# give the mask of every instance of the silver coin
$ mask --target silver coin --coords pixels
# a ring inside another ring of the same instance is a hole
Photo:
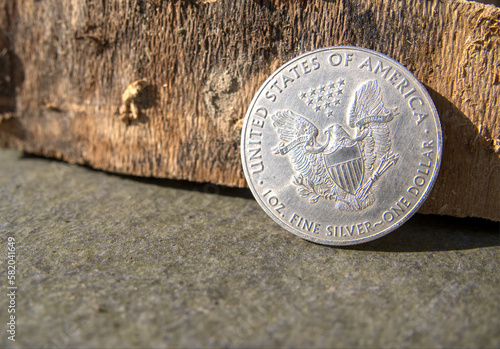
[[[350,245],[370,241],[387,234],[400,226],[414,214],[426,199],[437,177],[442,153],[442,133],[439,118],[433,102],[423,85],[400,63],[380,53],[364,48],[341,46],[311,51],[293,59],[274,72],[261,87],[252,101],[246,115],[242,131],[241,152],[245,176],[255,198],[269,216],[287,230],[307,240],[328,245]]]

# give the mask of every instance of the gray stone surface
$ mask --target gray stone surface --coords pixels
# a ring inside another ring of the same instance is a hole
[[[500,347],[499,286],[499,223],[417,215],[399,230],[371,243],[351,248],[331,248],[303,241],[274,224],[244,189],[236,191],[215,186],[123,177],[95,171],[82,167],[23,155],[17,152],[2,150],[0,154],[0,258],[4,271],[0,275],[2,294],[7,293],[6,262],[7,236],[15,237],[17,245],[17,325],[16,342],[8,341],[5,324],[0,337],[2,347],[85,347],[108,348],[137,347],[395,347]],[[0,298],[0,316],[3,323],[8,321],[6,295]]]

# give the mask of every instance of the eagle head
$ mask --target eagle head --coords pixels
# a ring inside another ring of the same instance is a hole
[[[333,124],[326,129],[325,132],[333,143],[341,142],[345,139],[350,139],[349,135],[340,124]]]

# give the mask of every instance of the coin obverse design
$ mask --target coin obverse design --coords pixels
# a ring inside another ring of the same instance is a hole
[[[358,47],[340,46],[311,51],[293,59],[274,72],[261,87],[252,101],[246,115],[242,131],[241,150],[244,172],[248,183],[257,201],[270,216],[285,229],[307,240],[328,245],[351,245],[369,241],[385,235],[400,226],[414,214],[426,199],[437,177],[442,153],[442,139],[440,122],[435,106],[423,85],[400,63],[378,52]]]

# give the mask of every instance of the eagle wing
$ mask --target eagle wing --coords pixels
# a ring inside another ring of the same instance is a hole
[[[274,126],[281,140],[288,143],[293,142],[303,136],[309,136],[313,143],[307,142],[303,142],[291,148],[288,154],[293,164],[294,169],[304,176],[307,179],[316,185],[327,184],[332,187],[333,183],[324,164],[322,154],[309,152],[306,149],[306,145],[316,145],[316,138],[318,134],[318,130],[315,125],[303,117],[289,110],[276,112],[272,117]]]
[[[354,102],[349,115],[349,126],[354,127],[358,121],[375,116],[384,116],[389,115],[393,111],[385,108],[382,98],[381,92],[376,80],[365,83],[356,93]],[[368,135],[361,144],[364,160],[366,173],[371,173],[376,161],[389,151],[391,147],[390,132],[386,122],[369,122],[365,124],[369,131]]]
[[[381,93],[376,80],[365,83],[356,93],[354,103],[351,109],[349,117],[349,126],[354,127],[356,122],[367,117],[377,115],[387,115],[390,111],[385,108],[382,99]]]

